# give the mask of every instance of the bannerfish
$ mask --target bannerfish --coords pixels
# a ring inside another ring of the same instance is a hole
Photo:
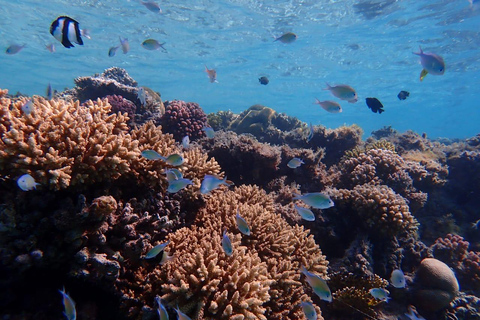
[[[444,59],[440,56],[436,54],[432,53],[424,53],[421,47],[419,47],[420,52],[412,52],[420,57],[420,61],[423,68],[420,77],[421,82],[428,73],[434,75],[443,75],[445,71],[445,64]]]
[[[217,78],[217,73],[215,69],[208,69],[208,68],[205,64],[205,71],[207,74],[211,83],[215,83],[214,82],[218,83]]]
[[[53,91],[50,83],[49,83],[46,90],[46,96],[47,100],[52,100],[53,96]]]
[[[160,48],[166,52],[168,51],[162,46],[166,44],[166,42],[161,43],[154,39],[148,39],[142,42],[142,47],[148,50],[157,50]]]
[[[52,43],[49,44],[45,46],[48,51],[52,53],[56,52],[56,49],[54,44]]]
[[[294,42],[297,38],[297,35],[291,32],[288,32],[275,39],[274,42],[277,41],[279,41],[283,43],[290,43]]]
[[[182,146],[184,149],[188,149],[190,145],[190,140],[188,134],[186,137],[185,135],[182,139]]]
[[[28,115],[34,110],[34,106],[32,101],[30,98],[21,108],[23,112]]]
[[[296,158],[292,158],[287,164],[288,167],[294,169],[299,167],[304,163],[302,159],[298,158],[294,157]]]
[[[141,102],[142,106],[146,104],[147,95],[145,89],[142,87],[140,87],[137,91],[137,97],[140,102]]]
[[[328,112],[333,113],[341,113],[342,111],[340,104],[334,101],[328,101],[330,100],[324,101],[320,101],[320,100],[316,98],[316,102],[315,103],[319,105],[325,110]]]
[[[38,183],[36,183],[33,177],[29,174],[24,174],[17,180],[17,184],[20,189],[24,191],[29,191],[37,188],[35,187],[40,184]]]
[[[82,34],[79,25],[77,21],[67,16],[60,16],[55,20],[53,21],[50,27],[50,32],[54,37],[56,39],[61,42],[64,47],[69,48],[74,47],[73,42],[83,46]]]
[[[178,320],[191,320],[191,318],[189,317],[178,308],[178,305],[177,308],[174,308],[177,313],[178,316]]]
[[[237,208],[236,219],[237,227],[240,232],[245,235],[249,236],[250,234],[250,229],[248,225],[248,224],[244,218],[240,216],[238,209]]]
[[[387,302],[391,299],[389,296],[389,291],[383,288],[372,288],[374,289],[370,289],[369,292],[374,298],[378,300]]]
[[[409,311],[404,315],[406,316],[411,320],[425,320],[425,318],[420,315],[417,311],[415,307],[411,305],[409,305],[407,309]]]
[[[202,131],[204,131],[207,138],[212,139],[213,139],[215,135],[215,130],[214,132],[213,128],[209,127],[204,127],[203,126]]]
[[[155,300],[157,304],[158,305],[157,310],[159,317],[160,320],[169,320],[169,318],[168,313],[166,309],[161,302],[161,299],[158,295],[157,297],[156,295]]]
[[[171,181],[169,181],[169,185],[167,189],[167,192],[171,193],[175,193],[183,189],[189,185],[193,185],[193,184],[192,180],[184,178],[180,178],[182,179],[178,179]]]
[[[122,48],[122,50],[124,54],[128,53],[130,48],[129,43],[127,38],[123,38],[123,40],[120,36],[119,38],[120,44]]]
[[[169,182],[181,179],[183,178],[183,175],[178,169],[172,168],[171,169],[167,169],[165,172],[168,183]]]
[[[315,220],[315,216],[313,212],[309,209],[308,208],[300,207],[294,204],[294,207],[299,215],[301,216],[301,218],[307,221],[313,221]]]
[[[141,152],[141,156],[149,160],[164,160],[165,158],[155,151],[153,150],[144,150]]]
[[[401,269],[396,269],[392,271],[390,281],[391,285],[396,288],[405,288],[406,284],[406,282],[404,274]]]
[[[263,76],[258,79],[260,84],[265,85],[267,85],[269,83],[269,79],[265,76]]]
[[[25,43],[24,45],[11,44],[6,50],[6,54],[12,55],[17,53],[21,51],[22,49],[26,47]]]
[[[317,320],[317,314],[315,309],[312,303],[310,302],[301,302],[300,304],[305,315],[305,317],[309,320]]]
[[[328,302],[332,302],[332,297],[331,292],[326,282],[322,278],[315,274],[311,273],[302,265],[301,267],[301,271],[305,276],[307,281],[312,288],[313,290],[319,297],[321,299]]]
[[[111,46],[108,52],[108,56],[111,57],[115,56],[117,51],[118,50],[120,46],[113,46],[112,48]]]
[[[410,93],[406,91],[404,91],[402,90],[397,96],[399,100],[405,100],[409,97]]]
[[[159,5],[153,1],[151,0],[147,0],[149,1],[141,1],[142,6],[143,5],[149,10],[155,13],[161,13],[162,11]]]
[[[350,103],[354,103],[358,101],[358,97],[356,92],[351,86],[345,85],[330,86],[327,82],[326,84],[327,86],[328,87],[323,90],[328,90],[336,97],[342,100],[346,100]]]
[[[233,249],[232,244],[230,239],[226,233],[226,230],[224,230],[221,243],[222,243],[222,247],[224,251],[227,256],[231,256],[233,252]]]
[[[76,310],[75,303],[71,297],[66,293],[65,288],[63,286],[63,290],[59,290],[63,298],[64,311],[63,313],[66,317],[69,320],[76,320]]]
[[[310,121],[309,128],[309,134],[308,134],[306,139],[308,143],[313,137],[314,135],[314,129],[312,124]]]
[[[154,258],[161,252],[162,252],[169,243],[170,241],[168,240],[167,242],[160,244],[159,244],[155,246],[150,250],[148,252],[145,256],[145,259],[150,259]]]
[[[206,194],[222,185],[230,186],[234,184],[232,183],[234,182],[228,181],[226,177],[224,179],[220,179],[212,175],[207,174],[201,182],[200,191],[201,194]]]
[[[385,111],[383,108],[384,108],[381,102],[376,98],[366,98],[366,103],[368,107],[369,108],[373,111],[372,112],[381,114],[381,113]]]
[[[334,202],[331,200],[329,196],[322,193],[305,193],[307,194],[299,195],[294,195],[294,200],[300,200],[304,202],[306,204],[314,208],[319,209],[326,209],[334,206]]]

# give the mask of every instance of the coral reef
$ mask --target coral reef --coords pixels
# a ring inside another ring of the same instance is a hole
[[[165,131],[172,134],[177,141],[181,141],[183,137],[188,136],[192,141],[204,136],[204,132],[201,130],[207,125],[207,116],[197,103],[190,102],[186,102],[179,100],[165,101],[165,113],[162,118],[161,122]]]
[[[210,126],[216,131],[223,130],[227,130],[229,124],[239,115],[235,115],[233,112],[229,111],[219,111],[215,113],[209,113],[207,116],[207,121]]]
[[[108,101],[108,102],[111,106],[111,112],[114,113],[127,113],[127,114],[130,119],[134,119],[135,118],[136,106],[134,103],[118,95],[108,95],[105,97]]]

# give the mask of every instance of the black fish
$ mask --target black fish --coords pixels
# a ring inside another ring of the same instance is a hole
[[[368,107],[372,110],[372,112],[381,114],[381,113],[385,111],[381,102],[376,98],[366,98],[366,103]]]
[[[50,32],[58,41],[60,41],[64,47],[69,48],[74,47],[73,42],[83,46],[83,41],[81,37],[81,31],[79,27],[79,23],[75,20],[69,17],[65,16],[61,16],[51,23]]]
[[[265,85],[267,85],[269,83],[269,79],[265,76],[263,76],[258,79],[260,83],[260,84]]]
[[[399,100],[404,100],[408,98],[409,96],[409,92],[405,91],[400,91],[400,92],[397,96]]]

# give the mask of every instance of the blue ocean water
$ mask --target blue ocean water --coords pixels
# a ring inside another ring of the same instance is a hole
[[[138,83],[160,92],[164,100],[178,99],[197,102],[207,112],[229,110],[238,113],[257,103],[306,121],[332,128],[345,124],[359,124],[368,136],[371,131],[388,125],[402,132],[409,129],[435,137],[464,138],[479,134],[480,106],[478,95],[480,84],[480,5],[464,0],[336,0],[324,1],[310,0],[158,1],[163,13],[152,13],[138,1],[53,0],[49,1],[0,1],[0,46],[5,49],[13,43],[28,45],[16,55],[0,54],[0,87],[15,92],[44,95],[49,82],[56,91],[72,86],[74,77],[91,75],[113,66],[125,68]],[[52,21],[59,15],[67,15],[79,21],[81,28],[90,30],[91,40],[85,39],[85,45],[66,49],[50,35],[49,28]],[[331,115],[313,103],[316,97],[321,100],[335,100],[328,91],[323,90],[326,82],[333,84],[349,84],[357,90],[360,100],[354,104],[342,102],[343,113]],[[427,75],[423,82],[418,81],[422,67],[414,54],[420,45],[427,52],[435,52],[445,58],[447,69],[443,76]],[[126,55],[119,51],[113,58],[107,55],[109,48],[118,44],[119,36],[129,38],[131,49]],[[166,43],[167,52],[146,50],[139,44],[149,37]],[[365,104],[365,97],[376,97],[384,104],[386,112],[380,114],[372,113]],[[272,41],[286,31],[298,34],[298,40],[290,45]],[[206,65],[217,70],[219,83],[210,83],[204,70]],[[410,98],[401,102],[396,95],[402,90],[410,91]],[[269,76],[270,82],[267,86],[259,85],[258,76]],[[44,46],[54,42],[57,50],[51,54]]]

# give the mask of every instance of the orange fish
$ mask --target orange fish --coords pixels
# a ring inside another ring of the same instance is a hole
[[[217,79],[217,74],[215,69],[208,69],[208,68],[205,64],[205,71],[207,74],[209,78],[211,83],[215,83],[214,82],[218,83]]]

